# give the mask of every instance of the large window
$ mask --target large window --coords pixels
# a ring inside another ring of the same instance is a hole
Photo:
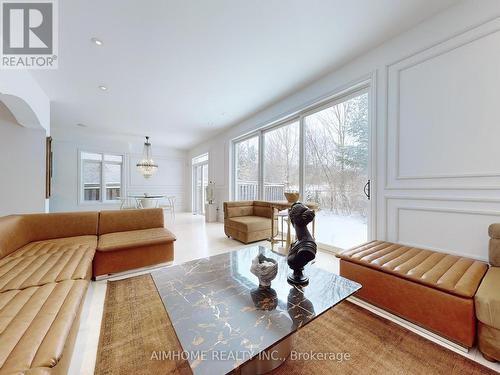
[[[122,174],[123,156],[119,155],[87,152],[80,152],[80,163],[81,167],[80,178],[81,201],[88,203],[108,202],[115,201],[120,198],[122,190]]]
[[[236,140],[233,144],[234,156],[234,183],[233,198],[237,200],[262,199],[268,201],[285,200],[284,191],[299,191],[301,201],[316,203],[319,208],[316,213],[315,237],[318,242],[337,248],[345,249],[364,242],[368,239],[370,213],[369,194],[370,187],[369,128],[369,89],[358,87],[350,92],[314,107],[308,108],[285,121],[269,127],[261,129],[241,140]]]
[[[285,191],[300,191],[299,182],[299,134],[300,130],[298,121],[293,123],[282,126],[264,133],[264,192],[263,194],[264,200],[271,201],[283,200]]]
[[[236,143],[234,147],[235,165],[235,196],[236,200],[254,200],[258,199],[259,193],[259,136],[255,136]]]

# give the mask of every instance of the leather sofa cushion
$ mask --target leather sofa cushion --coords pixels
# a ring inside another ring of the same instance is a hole
[[[337,254],[339,258],[392,274],[463,297],[472,298],[488,268],[486,263],[470,259],[438,252],[427,250],[381,241],[373,241]]]
[[[0,260],[0,292],[17,289],[23,289],[34,286],[40,286],[48,283],[71,279],[85,279],[91,277],[92,263],[97,244],[97,236],[80,236],[75,237],[34,242],[28,244],[6,257]]]
[[[500,267],[491,267],[486,274],[475,296],[475,306],[477,319],[483,323],[496,329],[500,329]]]
[[[172,242],[176,240],[175,236],[171,232],[165,228],[153,228],[151,229],[147,229],[124,232],[111,233],[102,235],[99,238],[97,250],[100,251],[112,251],[130,248],[140,247],[168,243]]]
[[[233,228],[239,231],[250,232],[265,230],[271,230],[271,219],[259,216],[244,216],[242,217],[235,217],[225,220],[225,225],[229,227]]]
[[[50,283],[43,286],[5,292],[0,294],[0,335],[1,339],[0,352],[0,374],[25,373],[41,374],[44,372],[34,368],[51,368],[57,365],[61,358],[64,346],[85,295],[89,282],[85,280],[68,280],[58,283]]]
[[[156,209],[118,210],[102,211],[100,212],[99,221],[99,227],[98,234],[101,235],[110,233],[130,231],[164,227],[164,216],[163,209],[158,208]]]

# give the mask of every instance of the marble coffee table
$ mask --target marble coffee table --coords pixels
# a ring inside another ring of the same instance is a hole
[[[290,271],[285,257],[260,246],[254,246],[153,271],[152,276],[183,350],[182,357],[187,359],[195,375],[207,374],[211,375],[226,374],[236,369],[241,374],[261,374],[276,368],[287,359],[293,347],[293,333],[360,289],[362,285],[312,265],[307,266],[305,272],[311,279],[306,287],[293,286],[287,283],[287,275]],[[270,288],[259,288],[257,277],[250,273],[251,260],[260,253],[278,261],[278,273]]]

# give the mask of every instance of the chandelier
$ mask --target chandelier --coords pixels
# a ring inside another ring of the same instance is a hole
[[[146,140],[144,144],[142,159],[136,164],[137,167],[140,172],[145,178],[149,178],[158,170],[158,166],[152,158],[151,144],[147,135]]]

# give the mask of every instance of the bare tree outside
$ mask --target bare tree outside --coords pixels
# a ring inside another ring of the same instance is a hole
[[[267,200],[284,200],[284,191],[299,191],[299,142],[300,130],[298,121],[264,133],[264,198]]]
[[[306,161],[305,169],[306,173],[306,199],[317,202],[321,208],[329,210],[337,214],[351,215],[353,213],[366,216],[366,209],[365,198],[362,188],[366,181],[368,156],[367,93],[326,109],[306,118],[305,139]]]
[[[259,144],[258,136],[236,143],[235,147],[236,179],[236,199],[243,200],[254,200],[258,198],[258,192]]]
[[[363,94],[320,111],[305,118],[305,199],[319,203],[320,211],[318,233],[319,238],[324,237],[326,242],[344,248],[363,242],[367,235],[366,230],[368,203],[363,191],[363,187],[367,181],[368,153],[368,94]],[[348,232],[355,228],[356,235],[347,236],[342,240],[335,230]],[[363,232],[365,238],[359,238]]]

